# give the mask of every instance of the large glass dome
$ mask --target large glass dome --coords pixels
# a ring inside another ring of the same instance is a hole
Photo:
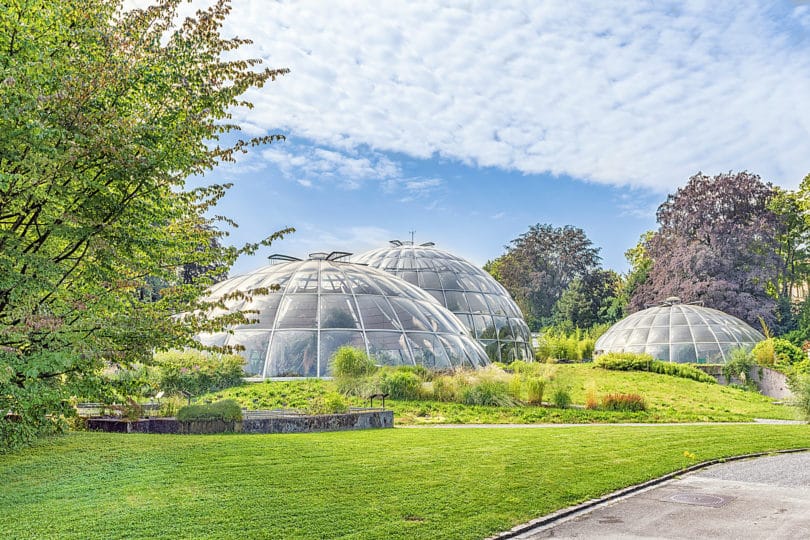
[[[682,363],[725,363],[729,358],[729,353],[732,349],[741,347],[749,350],[758,342],[764,339],[763,335],[738,318],[717,310],[693,304],[682,304],[677,297],[671,297],[660,305],[637,312],[616,323],[595,342],[596,354],[607,352],[626,352],[647,353],[660,360]]]
[[[412,242],[392,241],[390,247],[371,250],[353,258],[353,261],[386,271],[424,289],[458,317],[472,334],[485,348],[490,359],[494,361],[532,360],[531,339],[529,329],[520,310],[504,287],[485,271],[462,258],[435,248],[433,243],[416,245]]]
[[[438,370],[460,367],[479,367],[488,363],[488,358],[480,345],[471,338],[462,323],[431,296],[417,287],[376,269],[341,261],[348,253],[315,253],[306,261],[276,256],[286,261],[268,266],[242,276],[226,280],[213,286],[208,299],[218,299],[236,291],[244,292],[278,285],[280,290],[253,296],[251,300],[229,300],[225,302],[229,310],[256,310],[248,315],[255,323],[236,326],[231,331],[196,336],[201,343],[212,346],[243,345],[247,376],[255,378],[288,377],[322,377],[331,375],[329,361],[333,353],[344,344],[364,349],[382,365],[421,365]]]

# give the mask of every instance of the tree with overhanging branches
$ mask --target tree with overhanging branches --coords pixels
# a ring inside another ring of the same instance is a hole
[[[99,391],[99,371],[104,364],[149,361],[154,350],[190,344],[195,332],[218,329],[245,316],[238,313],[212,319],[202,293],[243,253],[251,253],[290,230],[284,230],[247,246],[233,247],[220,242],[226,234],[219,226],[236,224],[211,212],[230,185],[186,186],[188,177],[200,176],[250,148],[283,139],[279,134],[241,140],[230,114],[235,107],[252,107],[241,95],[287,72],[283,69],[261,68],[260,60],[235,58],[247,39],[221,37],[221,27],[231,7],[223,0],[182,20],[177,14],[182,0],[161,0],[146,9],[124,11],[119,0],[87,0],[83,2],[55,2],[43,0],[8,0],[0,8],[0,438],[0,450],[16,447],[36,436],[63,428],[71,397]],[[153,301],[143,301],[143,289],[156,282],[168,284]],[[191,265],[200,271],[191,279],[180,279],[178,269]]]

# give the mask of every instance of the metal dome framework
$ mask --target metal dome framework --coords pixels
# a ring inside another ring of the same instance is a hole
[[[434,243],[430,242],[417,245],[410,241],[391,240],[389,247],[374,249],[354,257],[352,261],[383,270],[425,290],[459,318],[469,331],[483,345],[491,361],[532,360],[531,334],[520,310],[504,287],[485,271],[462,258],[434,247]]]
[[[741,320],[724,312],[693,303],[684,304],[676,297],[671,297],[659,305],[632,314],[615,324],[596,341],[595,350],[597,354],[608,352],[624,352],[647,353],[660,360],[682,363],[725,363],[729,358],[730,351],[736,348],[750,349],[758,342],[764,339],[763,335]]]
[[[237,291],[245,292],[279,285],[278,291],[225,302],[229,311],[250,311],[247,316],[255,322],[236,326],[225,332],[197,335],[198,341],[207,346],[241,346],[246,360],[245,373],[252,379],[290,377],[325,377],[331,375],[330,357],[340,347],[346,345],[363,349],[381,365],[421,365],[436,370],[481,366],[489,363],[486,353],[468,334],[462,323],[431,296],[417,287],[381,271],[342,260],[348,252],[312,253],[308,261],[275,254],[271,259],[277,263],[214,285],[209,292],[209,299],[219,299]]]

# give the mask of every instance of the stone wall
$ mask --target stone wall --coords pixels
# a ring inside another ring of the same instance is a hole
[[[301,415],[275,415],[262,418],[249,418],[240,422],[204,421],[181,422],[173,418],[155,418],[130,421],[124,419],[92,418],[88,419],[88,429],[97,431],[184,434],[202,434],[236,432],[258,434],[281,433],[296,433],[330,431],[387,428],[393,428],[393,410],[375,410],[373,411],[355,411],[343,414],[309,416]]]
[[[291,433],[383,428],[393,427],[393,411],[384,410],[380,411],[351,412],[343,414],[308,416],[278,416],[266,418],[243,420],[242,425],[242,433]]]

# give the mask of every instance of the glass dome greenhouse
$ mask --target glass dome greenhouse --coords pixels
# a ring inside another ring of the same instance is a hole
[[[615,324],[595,342],[595,354],[610,352],[626,352],[647,353],[660,360],[682,363],[726,363],[730,350],[741,347],[749,350],[758,342],[763,340],[764,336],[740,319],[721,311],[695,304],[682,304],[677,297],[670,297],[660,305],[632,314]]]
[[[383,270],[425,290],[456,315],[465,325],[470,332],[483,346],[492,361],[510,362],[514,360],[533,360],[529,329],[520,310],[504,287],[485,271],[462,258],[435,248],[433,243],[417,244],[395,240],[389,247],[371,250],[353,258],[354,262],[364,264]]]
[[[479,367],[489,363],[485,351],[468,333],[461,321],[423,290],[382,271],[340,260],[349,253],[313,253],[308,261],[275,255],[271,259],[284,261],[216,284],[209,290],[209,300],[224,298],[235,291],[247,292],[278,285],[280,290],[252,295],[251,299],[225,300],[228,310],[256,311],[245,315],[254,322],[233,327],[231,332],[197,335],[198,341],[209,346],[244,346],[242,354],[246,359],[245,374],[252,378],[295,377],[322,377],[331,375],[329,359],[339,347],[346,345],[363,349],[383,365],[419,365],[438,370],[462,367]]]

